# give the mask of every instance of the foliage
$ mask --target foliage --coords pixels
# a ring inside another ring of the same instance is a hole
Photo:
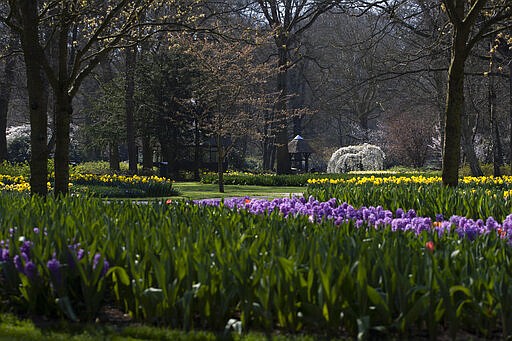
[[[105,84],[95,93],[89,96],[90,106],[85,110],[87,111],[88,123],[81,135],[89,139],[93,143],[86,144],[85,148],[101,147],[112,144],[116,146],[126,137],[125,118],[124,85],[124,79],[115,79]]]
[[[81,174],[86,175],[84,174],[103,175],[112,175],[114,174],[109,167],[109,163],[105,161],[91,161],[87,162],[83,162],[70,166],[70,172],[76,174]],[[120,168],[119,175],[123,175],[127,176],[130,175],[127,162],[120,162]],[[139,171],[142,171],[142,169],[139,164]],[[151,174],[156,176],[156,172],[154,171],[155,174]]]
[[[494,165],[492,164],[480,164],[482,171],[485,176],[492,176],[494,172]],[[468,164],[462,164],[459,172],[461,177],[467,176],[471,176],[472,174],[470,167]],[[503,165],[505,166],[500,166],[500,174],[505,175],[511,175],[510,172],[510,166],[507,166]]]
[[[395,337],[413,338],[426,333],[432,338],[445,331],[454,338],[462,331],[483,337],[508,334],[512,325],[511,299],[512,277],[506,265],[512,257],[512,248],[498,231],[470,239],[452,231],[440,235],[429,229],[416,233],[363,224],[358,229],[354,221],[345,221],[337,225],[328,219],[309,221],[312,210],[327,209],[333,202],[294,201],[307,211],[283,217],[284,213],[252,214],[243,209],[233,210],[222,204],[218,207],[182,203],[137,205],[84,198],[43,199],[1,195],[0,200],[0,225],[12,228],[1,230],[2,250],[0,297],[4,303],[1,308],[25,313],[29,308],[51,317],[56,315],[71,318],[73,313],[82,320],[94,320],[103,304],[113,305],[141,321],[152,321],[175,328],[223,330],[236,323],[243,332],[254,330],[293,332],[321,331],[325,335],[345,335],[375,338]],[[251,205],[251,200],[239,199],[242,205]],[[50,260],[58,261],[61,266],[52,268]],[[17,256],[23,260],[20,267],[13,260]],[[37,282],[33,281],[31,274],[37,274]]]
[[[17,176],[23,176],[27,178],[30,176],[30,166],[28,162],[12,163],[7,161],[3,161],[5,162],[0,163],[0,174],[4,175]]]

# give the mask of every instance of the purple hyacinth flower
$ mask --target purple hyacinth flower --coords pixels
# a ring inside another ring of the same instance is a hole
[[[27,240],[28,241],[24,241],[22,245],[20,247],[20,251],[21,253],[26,255],[28,259],[30,256],[30,251],[33,244],[32,242]]]
[[[97,269],[96,268],[100,261],[102,257],[100,253],[96,253],[93,260],[93,269]],[[103,261],[103,268],[102,268],[100,276],[104,276],[108,270],[109,268],[109,264],[107,260],[105,258]]]
[[[404,218],[405,214],[403,210],[404,209],[399,208],[397,209],[395,214],[396,218]]]
[[[0,261],[8,261],[9,259],[9,249],[7,248],[1,248],[0,251]]]
[[[27,261],[25,265],[24,272],[27,277],[32,280],[36,278],[38,274],[36,265],[31,261]]]
[[[411,209],[406,213],[406,218],[411,218],[411,219],[416,217],[416,213],[415,210]]]
[[[24,268],[22,263],[22,259],[19,255],[15,255],[13,259],[14,266],[17,271],[21,273],[24,273]]]
[[[62,279],[60,269],[60,262],[54,257],[47,262],[47,266],[49,270],[52,277],[58,285],[60,285],[62,281]]]

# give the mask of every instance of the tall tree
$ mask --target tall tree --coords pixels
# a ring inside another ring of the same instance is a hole
[[[0,161],[7,160],[7,142],[6,135],[8,111],[9,111],[9,105],[11,101],[12,88],[14,80],[15,67],[16,63],[16,57],[14,54],[16,48],[19,44],[16,36],[13,31],[9,31],[4,41],[6,48],[5,52],[3,73],[0,76],[0,151]]]
[[[297,48],[297,44],[302,34],[312,26],[319,16],[333,8],[339,2],[335,0],[323,0],[319,1],[301,0],[257,0],[260,10],[273,33],[276,52],[277,52],[277,90],[279,94],[279,99],[275,107],[275,113],[279,116],[275,119],[276,135],[275,141],[276,149],[276,170],[278,174],[290,173],[290,162],[288,150],[288,122],[285,114],[287,109],[287,101],[289,92],[288,81],[288,71],[294,61],[292,54]]]
[[[135,72],[137,52],[136,46],[125,47],[125,105],[126,127],[126,132],[127,134],[126,139],[128,150],[129,169],[130,173],[135,174],[137,173],[137,162],[138,157],[135,134],[135,125],[134,120],[135,104],[134,100],[135,88]]]
[[[108,53],[121,45],[125,37],[139,33],[141,24],[138,20],[149,7],[173,6],[173,13],[180,13],[180,20],[188,20],[187,10],[172,2],[163,3],[155,0],[89,1],[66,0],[46,1],[23,1],[9,0],[10,10],[3,19],[17,29],[24,38],[22,46],[27,66],[34,65],[38,70],[42,68],[53,90],[55,101],[56,140],[55,163],[55,194],[64,194],[68,193],[69,170],[70,123],[73,111],[73,101],[83,81]],[[57,51],[56,63],[51,63],[45,52],[45,48],[55,36]],[[172,15],[161,19],[151,21],[151,27],[162,27]],[[40,35],[39,28],[43,26],[52,28],[55,33],[51,35]],[[35,84],[32,78],[36,75],[32,71],[26,82],[31,85]],[[45,16],[44,13],[52,13],[52,16]],[[39,173],[34,173],[31,177],[37,177]],[[33,147],[33,155],[38,155]]]
[[[47,105],[48,95],[46,82],[43,73],[43,68],[39,61],[42,57],[42,51],[39,40],[39,28],[38,5],[37,1],[25,0],[15,1],[9,1],[10,6],[9,11],[2,20],[18,33],[20,37],[26,69],[26,77],[30,117],[31,133],[31,158],[30,167],[31,175],[30,180],[31,194],[45,196],[47,193],[47,180],[48,176],[47,163],[48,154],[47,145]]]
[[[448,74],[448,84],[446,102],[444,132],[445,136],[443,150],[442,178],[444,186],[456,186],[458,182],[458,172],[460,161],[461,133],[461,118],[464,107],[464,82],[465,62],[470,52],[476,43],[486,36],[505,27],[499,27],[500,23],[512,16],[512,7],[508,0],[474,0],[470,1],[464,0],[442,0],[443,8],[446,12],[452,27],[451,59]]]
[[[193,91],[195,104],[202,108],[204,116],[200,123],[200,127],[207,132],[216,145],[219,182],[219,192],[224,192],[223,169],[224,162],[231,149],[239,140],[256,134],[256,126],[260,119],[251,108],[271,105],[274,100],[273,95],[265,93],[264,86],[271,74],[271,68],[265,64],[257,63],[255,56],[255,46],[245,44],[241,42],[229,42],[221,40],[192,41],[190,51],[194,58],[194,65],[199,74]]]

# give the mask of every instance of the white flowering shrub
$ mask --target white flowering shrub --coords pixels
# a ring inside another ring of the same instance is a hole
[[[8,158],[10,161],[17,162],[29,161],[31,156],[30,135],[31,129],[29,124],[24,124],[22,125],[9,127],[6,131],[7,146],[8,152]],[[73,161],[79,159],[78,141],[75,137],[75,133],[79,128],[75,125],[71,125],[70,144],[70,156]],[[47,129],[48,137],[51,136],[51,130]]]
[[[12,126],[6,129],[6,134],[8,154],[9,161],[20,162],[26,161],[30,159],[30,125],[28,124],[17,126]]]
[[[327,173],[345,173],[351,171],[372,171],[383,170],[384,166],[385,153],[379,147],[365,143],[366,144],[361,145],[342,147],[332,154],[327,167]]]

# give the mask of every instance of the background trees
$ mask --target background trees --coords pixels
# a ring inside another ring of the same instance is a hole
[[[370,142],[381,146],[389,155],[388,164],[438,167],[443,160],[443,177],[446,185],[455,185],[459,163],[468,161],[474,174],[482,173],[478,163],[495,161],[495,165],[511,160],[512,101],[509,44],[511,9],[507,1],[407,0],[388,2],[298,1],[212,2],[208,0],[176,3],[151,0],[127,1],[11,1],[0,6],[4,47],[0,65],[0,136],[5,128],[31,122],[32,150],[32,187],[34,193],[46,194],[46,160],[52,153],[55,139],[56,191],[62,193],[67,191],[70,125],[73,120],[80,132],[81,159],[110,158],[113,171],[118,168],[119,160],[129,160],[131,172],[136,172],[139,161],[147,171],[155,161],[167,163],[168,176],[178,177],[181,170],[205,167],[205,156],[214,155],[229,159],[237,155],[239,168],[248,167],[244,160],[252,159],[251,169],[276,169],[278,173],[289,172],[287,142],[296,134],[302,134],[315,148],[311,167],[322,170],[332,150],[351,144]],[[209,141],[212,136],[231,138],[230,148]],[[16,75],[23,75],[27,91],[17,89]],[[0,137],[0,158],[5,158],[4,142]],[[275,66],[270,76],[268,65]],[[268,96],[277,92],[277,99]]]

